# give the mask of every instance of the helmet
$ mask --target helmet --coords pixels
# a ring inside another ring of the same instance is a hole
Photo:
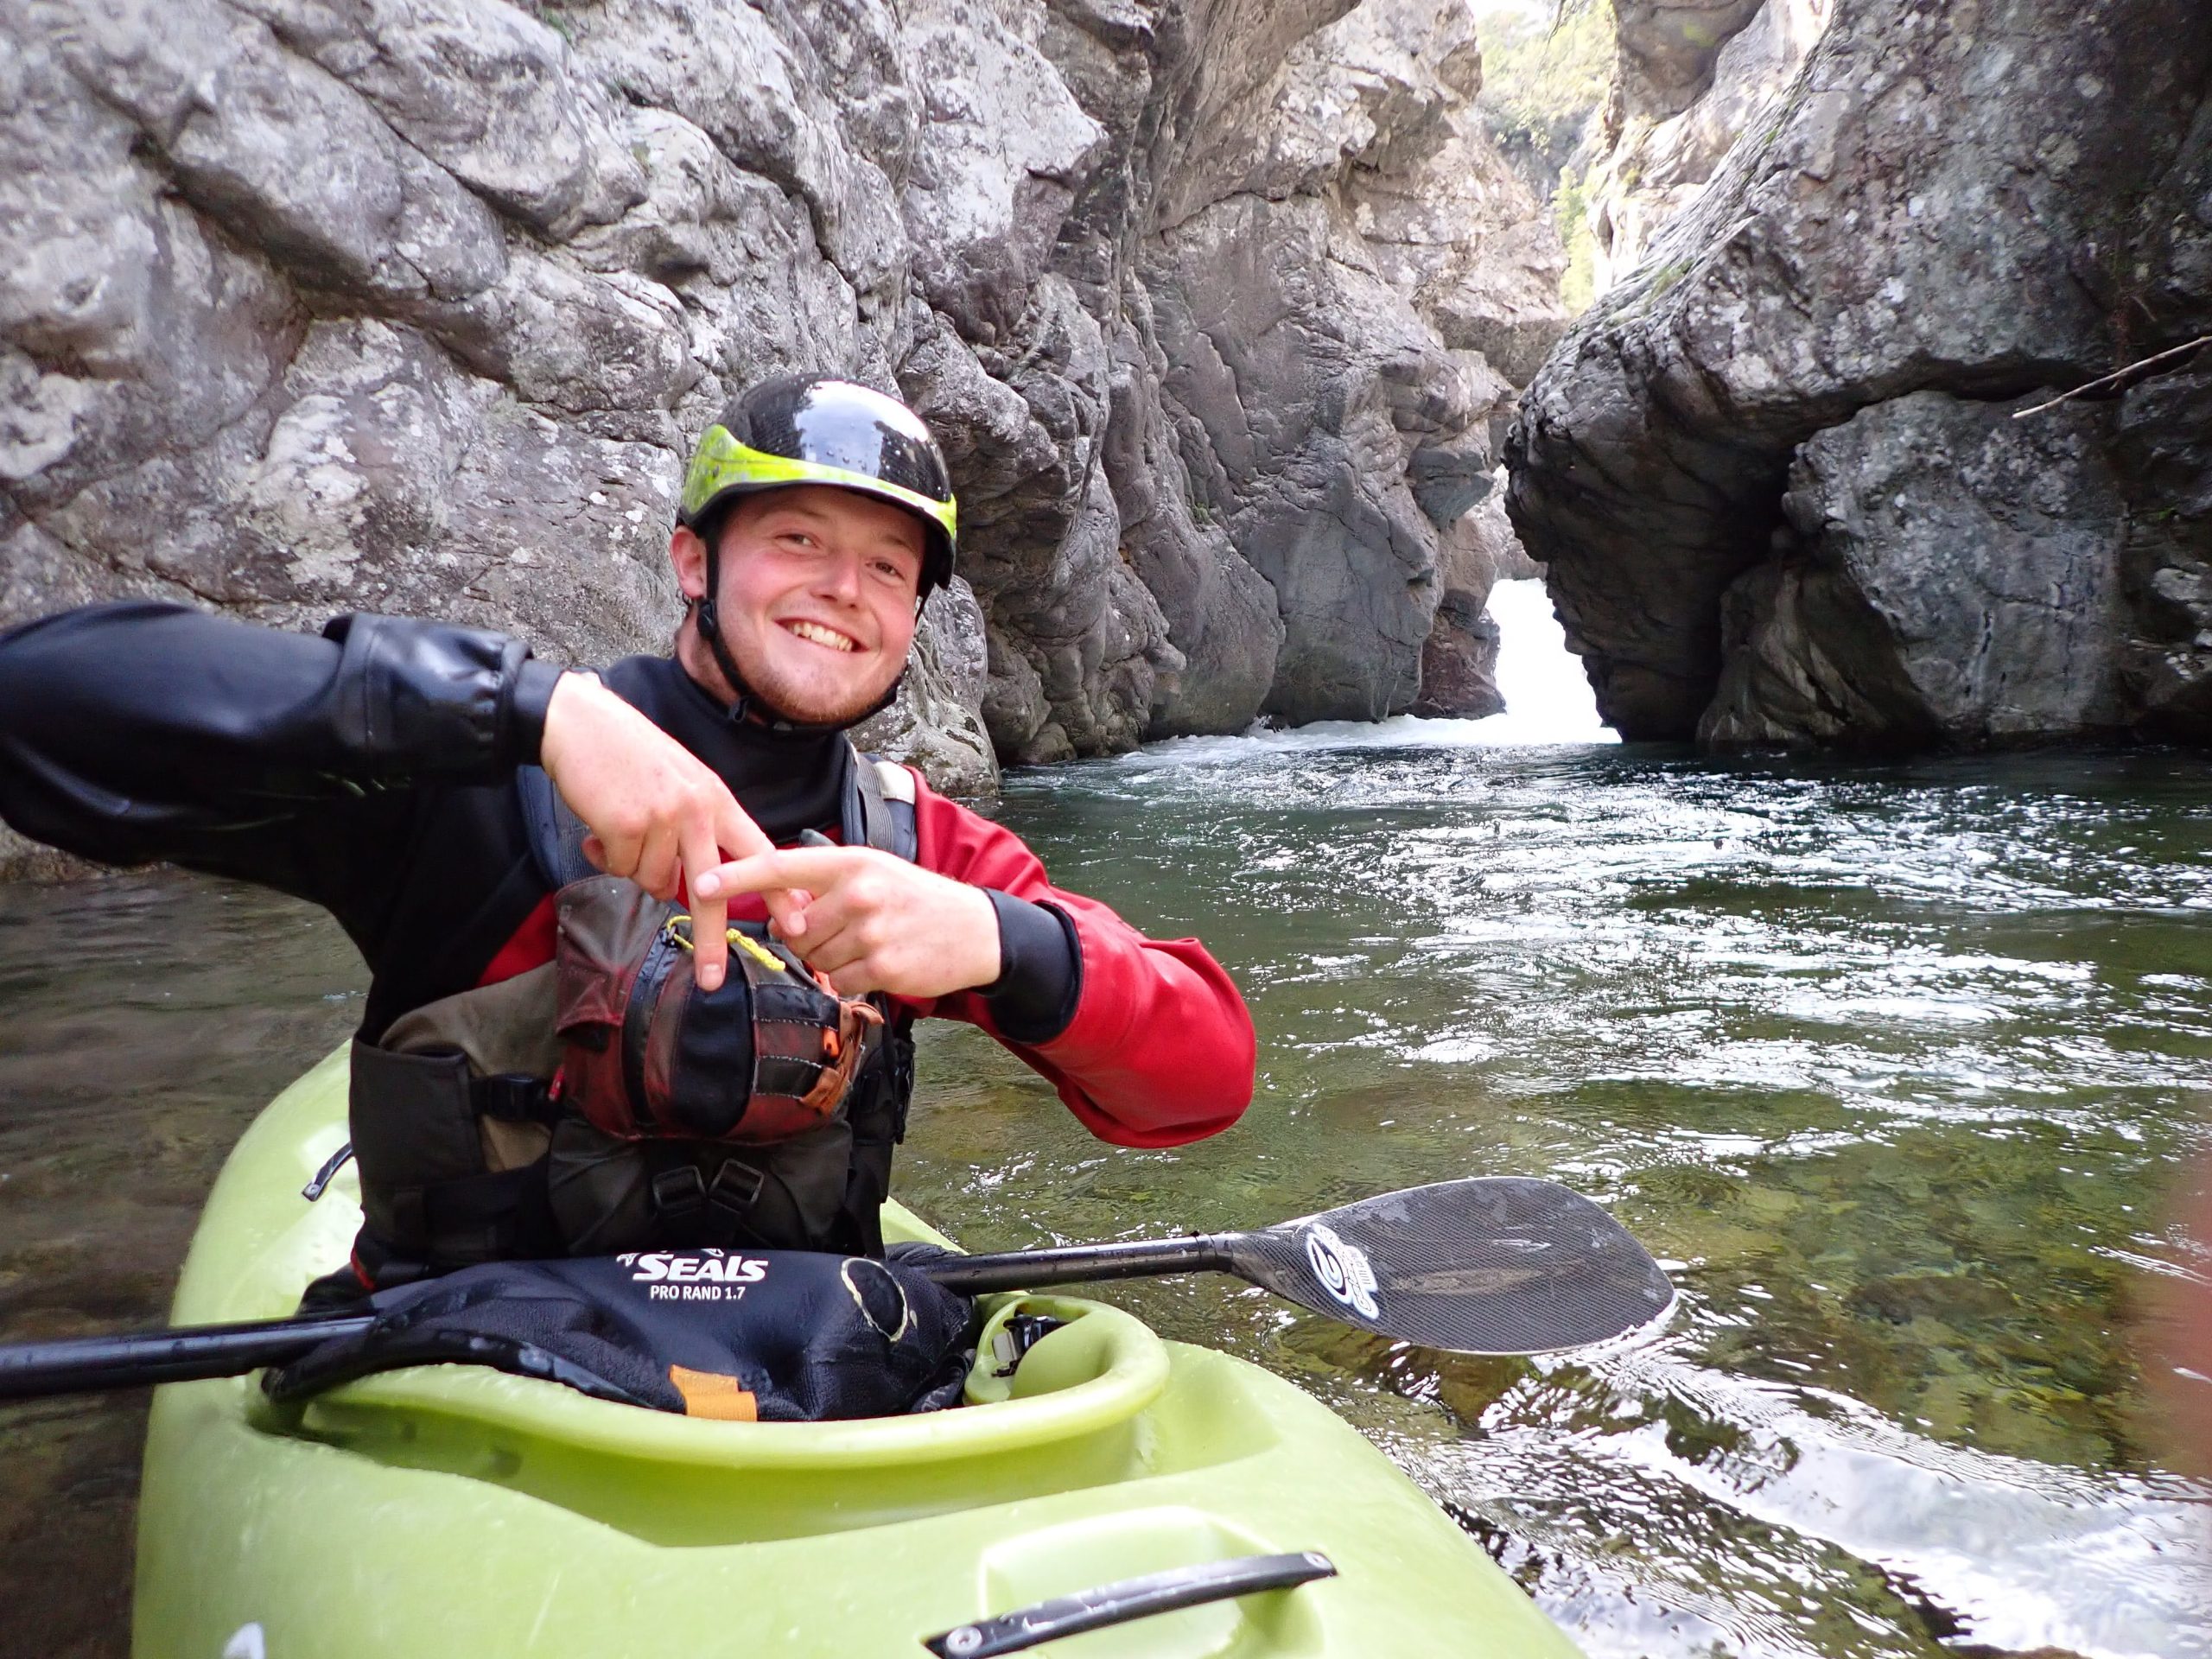
[[[711,525],[718,512],[741,495],[795,485],[817,484],[858,491],[905,508],[923,520],[927,539],[918,595],[923,600],[952,577],[957,543],[957,507],[945,458],[925,423],[900,401],[868,387],[835,378],[786,376],[761,382],[732,399],[699,441],[685,475],[678,521],[712,543]]]

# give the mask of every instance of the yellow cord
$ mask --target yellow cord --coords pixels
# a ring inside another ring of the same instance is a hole
[[[743,949],[764,967],[773,972],[783,973],[786,971],[785,964],[756,940],[735,927],[726,929],[726,938],[729,944]],[[674,943],[689,952],[696,947],[688,931],[693,918],[687,913],[679,912],[670,917],[664,925],[664,932]]]

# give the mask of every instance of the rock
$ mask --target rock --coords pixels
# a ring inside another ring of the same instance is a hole
[[[963,587],[933,603],[905,695],[869,734],[963,791],[986,788],[998,765],[1125,749],[1151,734],[1241,729],[1264,709],[1290,719],[1389,714],[1411,702],[1438,602],[1438,550],[1484,496],[1511,387],[1562,327],[1541,217],[1471,122],[1480,54],[1463,0],[1321,0],[1226,11],[1181,0],[861,0],[732,9],[707,0],[124,0],[102,8],[0,0],[0,626],[91,598],[152,594],[302,628],[352,607],[444,617],[519,632],[550,659],[583,663],[664,645],[681,614],[665,547],[690,442],[735,390],[769,372],[833,370],[903,391],[941,432],[961,499]]]
[[[1423,648],[1421,690],[1408,712],[1419,716],[1483,718],[1503,712],[1506,704],[1494,678],[1501,631],[1484,611],[1467,607],[1461,592],[1447,589],[1438,610],[1435,626]]]
[[[1306,94],[1323,108],[1362,107],[1372,133],[1340,188],[1362,239],[1383,280],[1409,298],[1448,347],[1481,354],[1491,371],[1515,386],[1527,383],[1564,330],[1568,319],[1559,294],[1567,259],[1548,213],[1496,149],[1473,105],[1482,85],[1482,62],[1471,12],[1461,3],[1364,4],[1319,35],[1298,55],[1292,73],[1312,83]]]
[[[934,594],[927,605],[898,699],[891,708],[853,731],[853,741],[865,752],[893,754],[919,768],[938,791],[958,796],[978,798],[996,793],[1000,768],[981,712],[987,673],[987,646],[982,613],[968,583],[956,576],[950,588]]]
[[[2112,452],[2131,499],[2158,504],[2147,512],[2131,512],[2126,523],[2121,574],[2134,631],[2121,646],[2120,668],[2129,699],[2147,734],[2158,738],[2202,742],[2212,734],[2212,364],[2145,383],[2129,391],[2118,408]]]
[[[2161,397],[2176,415],[2194,407],[2169,375],[2127,394],[2139,423],[2094,403],[2030,416],[2002,440],[1987,434],[2039,388],[2076,386],[2156,350],[2212,331],[2212,43],[2183,0],[2111,0],[2090,30],[2060,0],[2003,0],[1936,18],[1906,0],[1845,0],[1775,115],[1774,130],[1740,142],[1691,213],[1666,232],[1649,264],[1603,297],[1568,334],[1526,394],[1507,447],[1510,512],[1590,673],[1604,716],[1627,738],[1763,737],[1876,742],[2017,741],[2139,722],[2193,725],[2194,636],[2182,633],[2188,593],[2204,550],[2196,479],[2203,429],[2150,440],[2141,413]],[[2015,514],[1961,483],[2032,474],[2041,454],[2063,474]],[[1987,625],[1994,653],[1947,685],[1927,654],[1976,636],[1969,617]],[[2028,626],[2042,591],[2086,608],[2077,624]],[[2093,521],[2107,510],[2131,528],[2111,567]],[[2060,662],[2082,666],[2076,690],[2028,688]],[[2032,553],[2041,587],[2014,583],[2005,561]],[[1932,416],[1918,392],[1986,407]],[[1864,466],[1889,492],[1878,499],[1836,469]],[[1935,447],[1916,455],[1894,438],[1919,423]],[[1816,713],[1819,698],[1847,685],[1866,695]]]
[[[2120,631],[2119,564],[2126,505],[2099,445],[2101,419],[2077,405],[2023,424],[2000,407],[1925,391],[1871,407],[1802,445],[1783,504],[1801,549],[1789,562],[1761,564],[1739,580],[1723,600],[1724,675],[1698,735],[1711,745],[1830,741],[1894,747],[1971,747],[2016,740],[2107,734],[2122,725],[2115,646]]]
[[[1772,3],[1772,0],[1620,0],[1614,7],[1619,60],[1614,96],[1627,116],[1666,118],[1680,114],[1712,86],[1722,48]]]
[[[1694,205],[1734,143],[1770,128],[1777,105],[1827,24],[1835,0],[1730,0],[1686,5],[1662,0],[1617,0],[1618,55],[1613,99],[1607,110],[1603,152],[1591,163],[1582,181],[1592,243],[1593,286],[1600,294],[1643,263],[1658,235]]]
[[[1446,532],[1439,570],[1441,594],[1430,634],[1423,644],[1419,691],[1408,711],[1417,715],[1479,718],[1503,711],[1505,704],[1494,678],[1501,632],[1484,610],[1490,593],[1498,577],[1496,525],[1503,522],[1493,502],[1491,512],[1469,512]]]

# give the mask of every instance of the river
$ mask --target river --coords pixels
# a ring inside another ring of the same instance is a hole
[[[1128,1152],[1090,1141],[1029,1073],[972,1032],[931,1029],[900,1195],[971,1245],[990,1248],[1262,1224],[1388,1188],[1470,1173],[1541,1174],[1588,1192],[1649,1243],[1684,1293],[1661,1326],[1584,1354],[1537,1360],[1447,1359],[1345,1331],[1219,1279],[1133,1284],[1109,1292],[1173,1337],[1220,1344],[1295,1378],[1376,1437],[1596,1656],[2209,1655],[2206,1490],[2175,1474],[2145,1337],[2152,1286],[2208,1269],[2168,1221],[2178,1164],[2204,1145],[2212,1083],[2212,779],[2198,758],[2149,751],[1869,764],[1707,757],[1610,742],[1530,584],[1501,589],[1509,715],[1196,740],[1009,779],[1001,810],[1065,885],[1098,894],[1157,935],[1202,934],[1246,988],[1262,1037],[1260,1095],[1237,1129],[1189,1149]],[[362,974],[334,927],[298,906],[227,885],[158,875],[0,893],[0,1334],[61,1333],[156,1318],[206,1183],[254,1108],[357,1019]],[[10,1653],[114,1655],[124,1642],[139,1402],[124,1398],[0,1412],[0,1594]]]

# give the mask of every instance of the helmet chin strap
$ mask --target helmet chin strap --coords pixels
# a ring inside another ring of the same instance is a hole
[[[876,703],[848,721],[812,723],[796,720],[773,707],[752,687],[738,668],[724,640],[713,594],[718,584],[716,562],[710,550],[708,563],[708,595],[692,602],[695,624],[718,669],[735,696],[726,714],[733,723],[751,720],[772,730],[799,735],[829,735],[857,725],[887,709],[895,700],[904,679],[904,669]]]

